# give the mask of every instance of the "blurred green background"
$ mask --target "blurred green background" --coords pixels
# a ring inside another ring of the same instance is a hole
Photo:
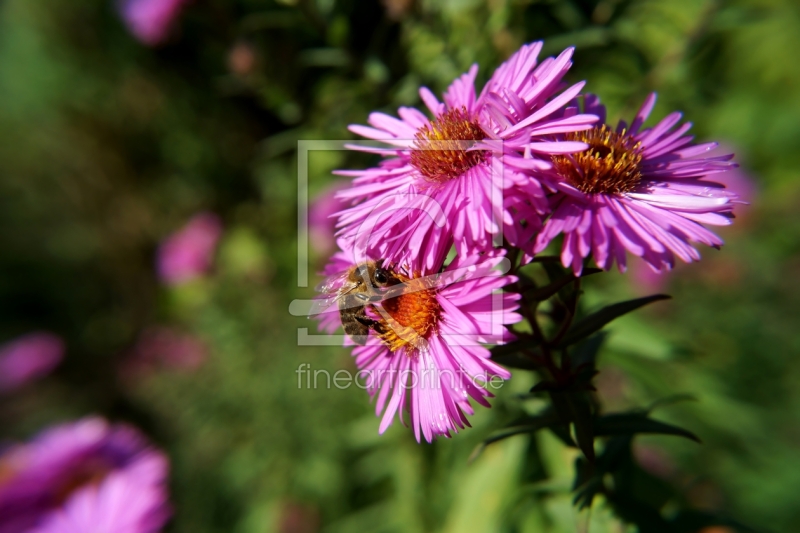
[[[721,233],[729,244],[721,251],[704,249],[702,263],[681,267],[662,282],[676,299],[615,323],[609,349],[601,355],[600,397],[608,411],[630,408],[676,393],[690,393],[699,400],[662,408],[657,416],[690,429],[704,439],[702,445],[669,437],[637,439],[640,461],[693,508],[718,511],[766,531],[795,531],[800,518],[800,388],[798,309],[800,305],[800,102],[799,96],[800,7],[793,0],[491,1],[197,0],[186,7],[166,44],[150,49],[129,36],[111,0],[3,0],[0,8],[0,342],[35,329],[53,330],[67,340],[67,357],[54,375],[0,402],[0,439],[23,439],[50,423],[96,413],[137,424],[167,451],[172,461],[173,531],[191,533],[454,531],[572,532],[591,523],[590,531],[627,532],[598,501],[590,515],[572,510],[569,493],[574,455],[548,434],[514,438],[489,448],[473,463],[466,459],[483,437],[538,401],[517,399],[533,382],[521,372],[502,388],[493,408],[472,417],[474,427],[453,439],[419,446],[410,430],[396,424],[383,437],[365,391],[298,388],[296,370],[302,362],[329,371],[354,368],[349,354],[341,348],[297,347],[296,328],[314,324],[288,314],[288,302],[313,291],[296,288],[297,139],[348,139],[347,124],[364,123],[369,112],[419,104],[419,84],[440,92],[473,62],[481,63],[480,81],[523,43],[544,38],[546,55],[577,45],[570,81],[583,80],[608,103],[610,119],[630,115],[649,91],[659,91],[655,117],[682,109],[700,140],[719,140],[732,149],[758,192],[735,225]],[[157,244],[202,209],[219,213],[226,228],[210,276],[176,287],[160,286],[153,267]],[[166,326],[201,339],[209,353],[198,369],[159,367],[130,375],[123,364],[143,330]],[[586,284],[590,305],[644,293],[651,288],[635,273],[595,276]],[[331,169],[363,167],[376,161],[355,153],[316,152],[310,160],[310,195],[332,184]],[[326,258],[312,254],[312,273]],[[534,448],[543,461],[533,464],[527,458]]]

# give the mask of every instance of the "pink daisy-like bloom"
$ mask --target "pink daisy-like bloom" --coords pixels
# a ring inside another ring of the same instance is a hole
[[[178,16],[188,0],[123,0],[120,7],[120,13],[129,31],[141,42],[149,46],[155,46],[165,41],[169,35],[170,31]]]
[[[18,338],[0,347],[0,393],[7,393],[18,389],[31,382],[41,378],[51,373],[61,361],[64,354],[64,341],[59,337],[49,332],[34,332]]]
[[[412,260],[414,255],[422,255],[429,270],[440,260],[436,255],[428,253],[430,246],[439,247],[443,238],[464,254],[492,248],[492,237],[502,229],[510,243],[531,238],[548,206],[542,188],[530,175],[532,171],[551,168],[550,156],[584,150],[586,143],[558,140],[554,135],[589,129],[598,118],[566,107],[578,94],[585,83],[576,84],[559,93],[563,77],[570,68],[573,49],[567,49],[557,57],[537,62],[543,43],[537,42],[523,47],[496,70],[478,96],[474,85],[478,70],[477,64],[452,83],[441,102],[426,88],[419,89],[421,98],[433,116],[432,120],[416,108],[400,107],[397,118],[381,113],[371,113],[368,121],[371,127],[356,125],[349,127],[352,132],[378,142],[379,147],[355,146],[351,148],[380,154],[387,158],[375,169],[337,172],[355,178],[350,189],[340,192],[338,196],[354,205],[341,213],[339,219],[340,235],[352,242],[363,240],[364,244],[352,246],[366,249],[371,255],[402,263]]]
[[[218,216],[212,213],[204,212],[194,216],[182,229],[168,237],[159,248],[157,258],[157,271],[162,282],[168,285],[178,285],[205,275],[211,268],[216,247],[222,233],[222,225]]]
[[[404,411],[410,412],[410,420],[417,440],[431,441],[438,436],[448,437],[469,425],[466,415],[473,414],[472,400],[487,407],[492,393],[485,388],[492,377],[509,378],[510,373],[490,360],[490,352],[483,344],[502,344],[512,337],[505,326],[520,321],[522,317],[517,312],[519,295],[499,290],[517,279],[503,274],[496,266],[507,263],[503,255],[497,254],[457,258],[442,271],[426,269],[422,258],[402,265],[381,264],[391,272],[397,284],[389,287],[382,300],[367,307],[367,315],[379,324],[370,330],[364,344],[353,349],[355,362],[371,396],[376,398],[376,413],[381,419],[379,430],[381,434],[391,425],[396,415],[404,422]],[[327,272],[343,273],[353,266],[348,260],[349,254],[339,253],[328,266]],[[321,315],[322,328],[332,332],[339,325],[338,308]],[[345,345],[355,345],[348,337]]]
[[[138,431],[126,425],[111,425],[101,418],[87,418],[74,423],[65,424],[48,429],[29,443],[12,446],[0,458],[0,533],[95,533],[155,533],[167,522],[170,512],[167,502],[166,482],[168,465],[166,457],[150,445]]]
[[[626,270],[626,250],[643,259],[655,271],[672,269],[676,257],[688,263],[700,259],[699,252],[689,243],[698,242],[714,247],[722,246],[723,241],[703,225],[729,225],[737,195],[707,177],[733,168],[732,155],[707,156],[717,143],[691,145],[693,137],[685,135],[692,123],[686,123],[676,128],[683,115],[673,112],[652,128],[642,129],[655,104],[656,94],[650,94],[629,127],[623,120],[615,130],[604,124],[587,131],[566,135],[568,139],[584,141],[590,148],[580,153],[553,157],[554,167],[549,173],[551,186],[556,192],[550,198],[553,213],[538,236],[530,253],[539,253],[559,234],[564,233],[561,255],[562,263],[577,274],[581,272],[584,259],[591,253],[600,268],[609,269],[616,261],[621,272]],[[596,96],[590,95],[585,98],[585,111],[598,115],[605,122],[605,109]]]

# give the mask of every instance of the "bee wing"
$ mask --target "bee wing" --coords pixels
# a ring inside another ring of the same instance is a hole
[[[310,316],[334,311],[330,308],[340,301],[342,297],[350,292],[358,286],[354,283],[347,281],[348,273],[344,272],[330,276],[317,285],[316,290],[321,293],[315,298],[308,315]],[[334,309],[338,312],[338,306]]]
[[[321,295],[316,297],[312,300],[310,300],[310,306],[307,310],[307,316],[311,317],[317,315],[330,312],[334,309],[339,310],[333,305],[337,302],[338,296],[335,294],[331,295]]]
[[[335,295],[339,294],[343,286],[347,285],[347,278],[348,274],[346,271],[329,276],[315,287],[316,291],[324,294]]]

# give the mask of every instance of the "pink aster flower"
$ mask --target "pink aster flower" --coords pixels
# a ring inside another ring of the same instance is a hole
[[[362,344],[353,350],[356,364],[371,396],[376,397],[376,414],[382,417],[379,432],[383,434],[398,414],[403,423],[403,412],[408,410],[416,438],[429,441],[438,436],[448,436],[469,425],[466,415],[474,413],[470,399],[489,408],[487,384],[492,377],[509,378],[511,373],[489,360],[490,352],[483,344],[502,344],[512,337],[505,326],[519,321],[517,294],[498,290],[515,281],[514,277],[504,275],[494,267],[508,262],[499,254],[456,259],[440,273],[426,268],[422,258],[403,265],[380,264],[394,282],[388,284],[381,300],[366,306],[366,317],[374,322]],[[336,254],[327,272],[345,272],[353,266],[347,259],[348,254]],[[337,323],[338,309],[322,315],[323,327],[330,331]],[[348,338],[345,345],[356,344]]]
[[[62,360],[64,352],[64,344],[61,338],[48,332],[34,332],[18,338],[0,347],[0,393],[10,392],[19,388],[50,373]]]
[[[414,108],[403,107],[398,110],[399,118],[372,112],[368,121],[371,127],[352,125],[350,131],[378,142],[378,147],[354,146],[350,148],[378,153],[387,158],[378,167],[360,171],[342,171],[337,173],[355,177],[352,187],[338,195],[355,206],[341,212],[338,223],[343,237],[351,241],[362,239],[369,254],[399,262],[411,261],[415,255],[422,255],[429,270],[439,261],[438,255],[430,252],[430,245],[448,248],[454,244],[464,254],[491,248],[492,239],[501,229],[506,230],[505,238],[515,244],[518,239],[529,239],[540,226],[540,216],[548,209],[543,190],[529,172],[552,167],[550,156],[584,150],[584,142],[557,140],[553,135],[588,129],[598,118],[566,107],[580,91],[584,83],[575,84],[559,94],[562,79],[570,67],[573,49],[566,50],[556,58],[548,58],[539,63],[537,59],[543,43],[537,42],[524,46],[496,70],[479,95],[473,86],[478,70],[477,64],[452,83],[441,102],[426,88],[420,88],[420,96],[433,118]]]
[[[718,248],[724,242],[704,225],[730,225],[736,196],[708,176],[733,168],[732,155],[710,157],[707,153],[716,147],[716,143],[692,145],[693,137],[686,135],[692,124],[679,125],[682,114],[672,113],[651,128],[641,129],[656,103],[653,93],[646,100],[630,126],[621,121],[615,130],[604,124],[583,132],[566,135],[568,139],[579,140],[588,144],[590,149],[578,154],[555,156],[550,184],[556,192],[550,199],[553,212],[538,236],[531,253],[539,253],[559,234],[564,233],[561,255],[562,263],[580,274],[584,259],[591,253],[600,268],[609,269],[616,260],[620,271],[626,270],[626,250],[642,258],[655,271],[672,268],[676,257],[688,263],[699,259],[700,255],[690,243],[697,242]],[[595,96],[587,96],[585,110],[605,119],[605,109]]]
[[[202,276],[210,270],[218,241],[222,233],[222,225],[218,216],[212,213],[205,212],[194,216],[182,229],[167,238],[159,247],[157,261],[157,268],[159,276],[164,283],[170,285],[177,285]]]
[[[129,31],[141,42],[150,46],[158,45],[165,41],[175,21],[188,0],[123,0],[120,9],[121,15]]]
[[[88,418],[77,422],[57,426],[45,431],[29,443],[11,447],[0,458],[3,476],[0,480],[0,533],[86,533],[92,531],[131,533],[155,533],[164,525],[170,513],[167,502],[166,483],[168,464],[165,456],[151,446],[137,430],[125,425],[111,425],[101,418]]]

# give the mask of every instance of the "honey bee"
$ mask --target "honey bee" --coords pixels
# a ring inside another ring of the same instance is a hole
[[[344,331],[354,342],[360,345],[365,346],[370,329],[382,334],[384,326],[380,321],[370,318],[366,313],[366,307],[383,299],[386,293],[381,290],[395,285],[402,284],[402,280],[390,270],[383,267],[383,260],[365,262],[350,268],[343,274],[330,279],[319,288],[321,292],[331,294],[338,305],[340,317]],[[342,283],[338,288],[334,289],[338,284]]]

